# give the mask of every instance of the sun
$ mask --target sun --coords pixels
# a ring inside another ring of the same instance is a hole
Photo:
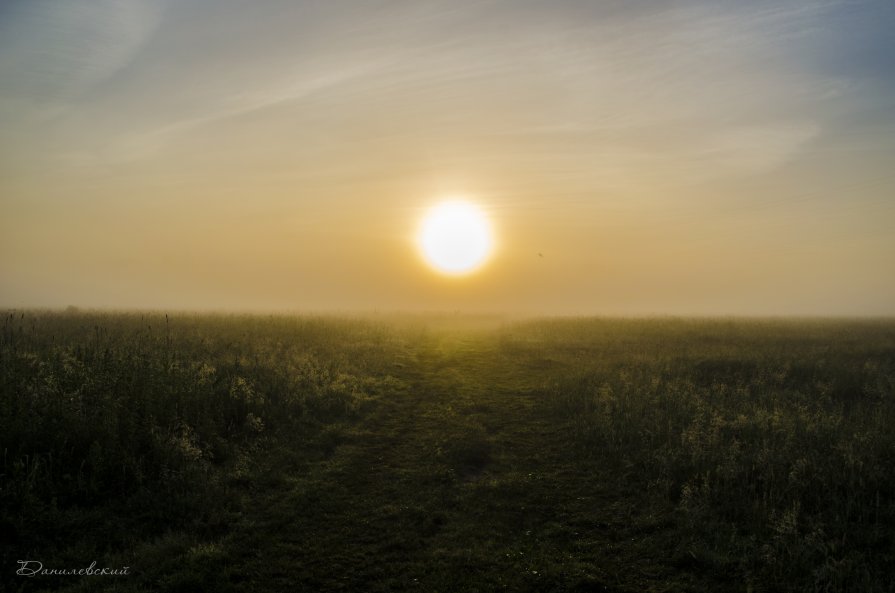
[[[485,214],[477,207],[469,202],[454,200],[440,203],[428,211],[422,222],[417,239],[418,245],[426,261],[437,270],[448,275],[461,275],[469,273],[480,267],[492,252],[493,242],[491,227]]]

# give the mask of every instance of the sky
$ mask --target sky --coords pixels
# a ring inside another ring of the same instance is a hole
[[[0,306],[285,311],[454,311],[566,315],[895,315],[895,4],[889,0],[750,1],[448,0],[0,0]],[[414,236],[428,208],[459,196],[488,213],[496,249],[483,267],[464,277],[444,277],[424,262]]]

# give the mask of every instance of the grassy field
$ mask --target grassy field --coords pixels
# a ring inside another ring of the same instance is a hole
[[[895,591],[895,321],[813,320],[560,319],[516,322],[451,316],[346,318],[72,313],[14,312],[3,317],[0,347],[0,448],[3,456],[0,480],[0,589],[7,591],[464,591]],[[120,575],[16,575],[20,559],[42,563],[44,569],[129,568]]]

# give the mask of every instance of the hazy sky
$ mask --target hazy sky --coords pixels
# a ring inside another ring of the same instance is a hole
[[[391,0],[0,0],[0,306],[51,306],[309,310],[392,309],[627,314],[895,314],[895,1],[787,1]],[[479,204],[492,218],[498,249],[487,265],[469,278],[444,278],[425,266],[413,241],[423,212],[444,197],[460,195]]]

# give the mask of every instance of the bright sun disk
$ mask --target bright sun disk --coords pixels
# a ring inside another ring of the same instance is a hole
[[[423,220],[418,237],[418,243],[424,257],[431,266],[445,274],[458,275],[470,272],[482,265],[492,251],[493,241],[490,225],[486,216],[479,208],[467,202],[461,201],[447,201],[437,205],[428,212]]]

